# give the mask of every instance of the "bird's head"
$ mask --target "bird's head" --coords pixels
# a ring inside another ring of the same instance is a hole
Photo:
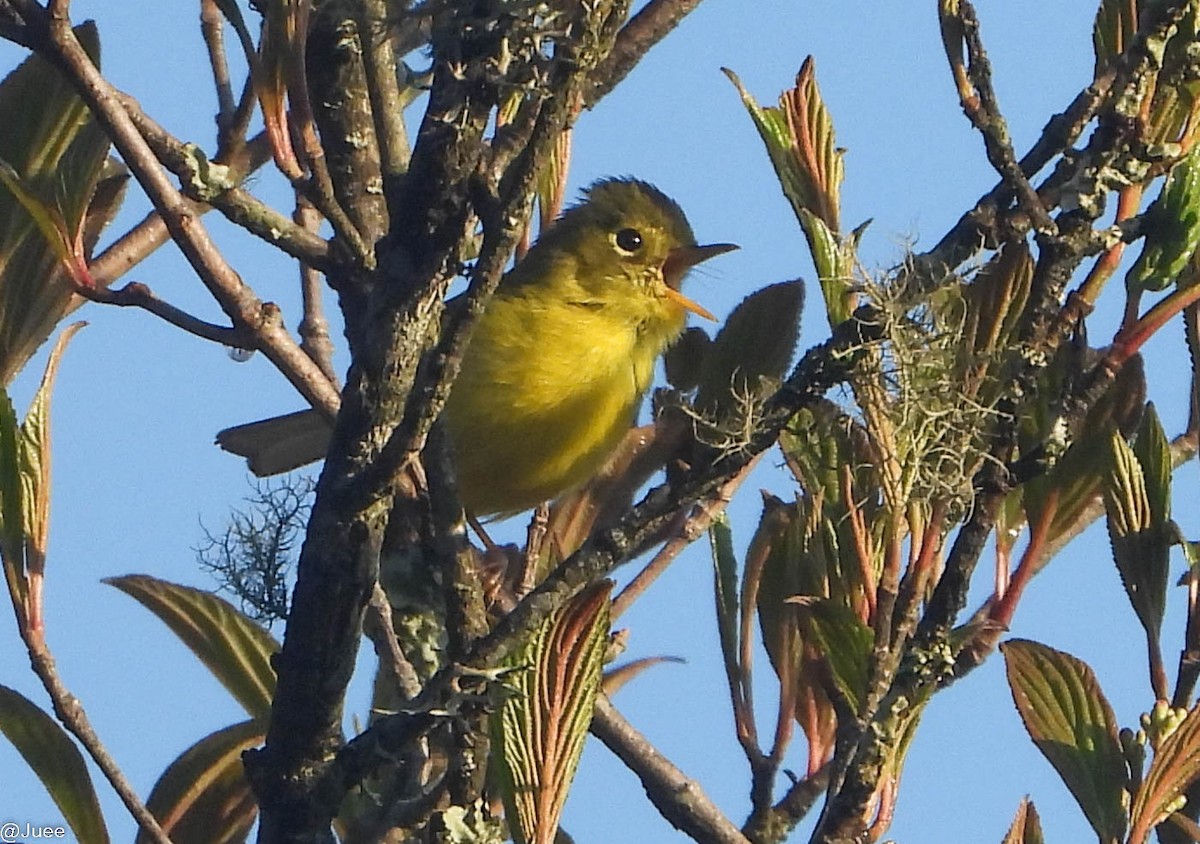
[[[536,262],[570,256],[575,283],[593,306],[619,306],[656,310],[682,321],[684,309],[713,320],[712,314],[679,292],[682,280],[691,268],[709,258],[738,248],[731,244],[699,245],[680,206],[651,184],[630,178],[614,178],[597,181],[585,191],[583,201],[569,209],[540,239],[525,260]]]

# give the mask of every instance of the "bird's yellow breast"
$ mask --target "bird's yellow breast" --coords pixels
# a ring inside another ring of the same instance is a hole
[[[453,445],[461,499],[466,508],[477,515],[518,512],[580,484],[597,471],[631,425],[642,396],[652,380],[655,360],[683,329],[684,312],[672,303],[647,298],[638,305],[614,308],[543,295],[522,295],[520,290],[514,295],[497,294],[476,328],[443,415]],[[496,396],[503,396],[504,407],[489,406]]]

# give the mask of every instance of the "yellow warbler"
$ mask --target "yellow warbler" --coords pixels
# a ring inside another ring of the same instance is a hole
[[[519,512],[578,486],[598,470],[632,424],[639,404],[651,381],[656,360],[683,331],[687,311],[712,319],[711,314],[678,292],[687,270],[704,260],[736,248],[730,244],[698,245],[680,206],[653,186],[634,179],[605,179],[588,187],[582,202],[566,211],[504,278],[475,329],[442,416],[451,440],[463,507],[476,516]],[[323,456],[329,432],[316,414],[308,411],[222,431],[216,440],[223,448],[248,457],[256,474],[275,474]]]

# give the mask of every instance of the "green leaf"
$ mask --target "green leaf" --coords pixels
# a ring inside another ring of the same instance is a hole
[[[693,326],[686,329],[678,341],[668,348],[663,357],[666,379],[671,386],[681,391],[689,391],[698,386],[707,356],[712,346],[712,340],[702,328]]]
[[[72,233],[60,209],[50,201],[42,199],[31,186],[24,180],[19,172],[6,161],[0,157],[0,183],[17,201],[25,212],[34,222],[38,230],[59,261],[65,263],[70,262],[72,255]]]
[[[0,384],[8,384],[74,303],[72,287],[62,272],[62,252],[88,251],[104,222],[115,213],[120,194],[108,189],[98,196],[96,186],[106,171],[109,142],[70,83],[51,64],[34,54],[0,82],[0,114],[5,115],[4,131],[0,133],[0,159],[8,164],[0,188]],[[74,30],[89,55],[98,63],[99,47],[95,26],[87,22]],[[50,244],[30,211],[56,231]],[[87,255],[71,255],[74,262],[84,259]],[[60,242],[59,227],[67,243]]]
[[[0,729],[18,751],[46,788],[80,844],[107,844],[109,837],[95,791],[83,757],[73,741],[57,722],[26,698],[14,690],[0,684]]]
[[[788,600],[798,605],[802,628],[806,637],[814,642],[833,678],[835,685],[852,712],[861,712],[865,703],[874,638],[872,629],[848,607],[835,603],[831,600],[802,596]]]
[[[853,268],[858,241],[867,224],[863,224],[846,239],[840,239],[822,219],[807,209],[800,209],[797,214],[806,237],[826,307],[828,324],[833,328],[851,316],[856,300]]]
[[[1159,745],[1144,779],[1133,800],[1130,814],[1131,820],[1130,841],[1146,840],[1149,830],[1167,818],[1171,812],[1178,808],[1177,802],[1186,789],[1200,777],[1200,705],[1196,705],[1187,715],[1179,726]]]
[[[1157,650],[1165,608],[1169,571],[1169,550],[1176,539],[1169,519],[1171,463],[1169,445],[1152,405],[1143,417],[1136,448],[1131,448],[1119,434],[1112,434],[1112,468],[1105,478],[1104,493],[1108,531],[1115,561],[1127,594],[1153,648]]]
[[[1126,829],[1127,819],[1123,803],[1127,772],[1119,741],[1116,719],[1091,670],[1085,663],[1065,653],[1032,641],[1013,639],[1001,645],[1011,692],[1026,729],[1036,745],[1054,767],[1074,796],[1102,842],[1121,841]]]
[[[268,716],[275,687],[275,675],[269,659],[280,648],[271,635],[227,602],[212,593],[142,575],[128,575],[105,579],[105,583],[114,586],[137,600],[161,619],[193,652],[253,718],[264,719]]]
[[[517,844],[552,844],[591,721],[608,638],[610,581],[601,581],[582,592],[549,618],[506,663],[513,667],[512,694],[491,717],[493,748],[491,759],[505,804],[510,833]]]
[[[1150,511],[1154,522],[1164,525],[1170,521],[1171,513],[1170,495],[1173,465],[1170,444],[1152,403],[1147,405],[1141,419],[1133,446],[1133,451],[1143,472]]]
[[[791,361],[799,335],[799,322],[804,300],[803,281],[790,281],[767,286],[747,296],[731,313],[705,357],[703,370],[700,374],[696,405],[700,411],[720,419],[736,411],[747,398],[764,393],[764,385],[781,378]]]
[[[242,752],[261,744],[265,738],[266,722],[251,720],[222,729],[202,739],[171,763],[155,785],[147,801],[147,807],[159,822],[174,844],[227,844],[246,840],[257,814],[257,804],[243,771]],[[138,844],[149,844],[153,839],[142,830],[137,837]]]
[[[61,359],[70,341],[87,323],[76,322],[66,328],[60,335],[50,355],[39,387],[21,425],[20,434],[20,457],[27,563],[31,573],[40,573],[44,567],[49,532],[51,479],[50,410],[54,384]]]
[[[0,559],[3,563],[6,581],[17,617],[23,623],[27,593],[23,494],[20,469],[20,434],[15,412],[6,391],[0,385]]]
[[[1141,253],[1126,276],[1126,288],[1131,291],[1159,291],[1174,283],[1183,271],[1200,241],[1200,143],[1192,147],[1191,151],[1173,166],[1158,197],[1145,213],[1147,228]]]
[[[713,522],[709,530],[710,545],[714,567],[716,605],[720,646],[731,683],[738,670],[740,655],[739,617],[739,597],[737,585],[737,560],[734,552],[732,529],[725,514],[721,514]]]
[[[1026,796],[1020,804],[1012,825],[1001,844],[1045,844],[1039,816],[1031,800]]]
[[[1109,464],[1113,429],[1127,436],[1131,434],[1142,413],[1146,392],[1144,365],[1139,355],[1128,361],[1107,391],[1091,408],[1067,450],[1048,473],[1025,484],[1024,504],[1030,524],[1039,524],[1044,508],[1053,507],[1052,522],[1045,536],[1045,544],[1054,546],[1065,532],[1076,530],[1082,515],[1102,493],[1103,467]],[[1033,434],[1033,441],[1043,441],[1052,434],[1048,426],[1055,424],[1052,416],[1041,413],[1043,429]],[[1059,395],[1052,387],[1044,395]]]

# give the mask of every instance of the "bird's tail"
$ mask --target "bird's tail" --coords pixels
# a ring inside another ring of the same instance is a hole
[[[221,430],[216,437],[216,444],[226,451],[246,458],[250,470],[260,478],[283,473],[323,458],[327,451],[331,433],[330,425],[314,410],[309,409]]]

